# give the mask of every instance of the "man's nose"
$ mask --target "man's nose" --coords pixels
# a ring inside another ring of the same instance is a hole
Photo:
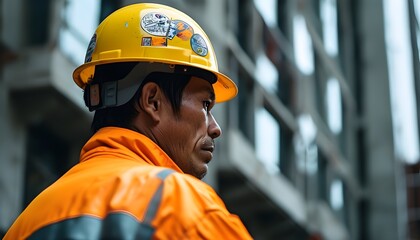
[[[211,138],[214,139],[218,137],[222,134],[222,131],[219,125],[216,120],[212,114],[210,114],[209,124],[208,129],[208,133]]]

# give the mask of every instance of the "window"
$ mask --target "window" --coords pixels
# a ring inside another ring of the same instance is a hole
[[[418,162],[420,157],[419,146],[419,136],[417,116],[417,108],[415,99],[414,84],[414,76],[412,52],[408,21],[408,6],[406,1],[398,1],[386,0],[384,3],[385,29],[385,37],[390,86],[392,118],[393,122],[393,129],[395,141],[395,151],[398,158],[410,164]]]
[[[60,30],[60,34],[59,45],[61,50],[77,65],[82,64],[84,61],[86,50],[90,40],[99,22],[100,6],[100,1],[96,0],[67,0],[65,9],[63,10],[62,15],[63,26]]]
[[[245,71],[241,66],[238,73],[238,80],[237,84],[239,91],[237,99],[238,99],[238,109],[237,107],[238,115],[237,113],[238,119],[238,125],[239,129],[243,132],[246,138],[251,142],[253,142],[254,134],[254,124],[253,126],[254,118],[253,120],[254,113],[253,98],[254,100],[253,93],[253,89],[254,83],[253,85],[252,79]]]
[[[293,20],[293,24],[294,28],[293,34],[294,52],[296,63],[299,69],[303,74],[307,75],[311,75],[314,71],[314,55],[312,45],[312,41],[308,32],[306,26],[305,20],[303,16],[299,14],[295,14]]]
[[[256,111],[255,116],[256,153],[258,158],[262,161],[266,168],[268,172],[274,174],[279,172],[280,148],[280,129],[278,121],[264,108],[261,108]]]
[[[295,141],[296,147],[294,148],[299,149],[300,154],[300,158],[298,158],[298,166],[301,171],[307,174],[311,175],[315,174],[318,170],[318,148],[315,143],[316,133],[317,133],[317,129],[313,121],[311,116],[308,114],[302,114],[297,118],[299,129],[299,137]]]
[[[343,197],[344,199],[343,192],[343,182],[338,179],[336,179],[332,181],[330,188],[330,202],[332,209],[337,210],[337,211],[342,209],[344,204],[344,202]]]
[[[251,6],[252,6],[252,2],[248,0],[244,0],[246,1],[241,1],[237,4],[238,10],[237,9],[238,13],[237,25],[235,28],[237,39],[239,43],[242,48],[248,55],[252,55],[252,41],[248,33],[252,31],[253,12]]]
[[[277,25],[277,14],[278,16],[277,9],[277,1],[275,0],[269,0],[261,1],[255,0],[253,1],[257,9],[263,18],[266,24],[270,27],[276,27]]]
[[[100,21],[102,21],[110,14],[122,6],[121,0],[103,0],[101,1],[100,14]]]
[[[333,78],[331,78],[327,81],[326,90],[326,101],[327,115],[327,119],[328,125],[331,131],[335,134],[339,134],[342,130],[342,115],[341,94],[340,87],[337,79]]]
[[[26,41],[29,46],[41,46],[47,43],[49,35],[50,17],[50,12],[51,4],[50,0],[25,0],[26,12],[26,25],[27,27],[25,32],[26,34]]]
[[[277,89],[278,83],[278,78],[279,74],[277,69],[271,61],[267,57],[264,53],[261,53],[257,56],[256,63],[255,77],[260,84],[269,92],[274,93],[276,93],[278,88]]]
[[[408,228],[411,239],[419,239],[420,237],[420,178],[420,164],[418,163],[413,165],[406,165],[405,168],[407,187],[407,208]]]
[[[327,52],[330,56],[335,57],[338,53],[338,44],[337,11],[336,0],[322,0],[320,6],[321,17],[323,29],[323,35],[324,45]]]
[[[69,154],[68,144],[55,135],[46,127],[42,125],[35,125],[29,127],[27,147],[27,154],[25,176],[24,206],[30,203],[34,197],[60,177],[66,171],[70,168],[70,162],[68,158]]]

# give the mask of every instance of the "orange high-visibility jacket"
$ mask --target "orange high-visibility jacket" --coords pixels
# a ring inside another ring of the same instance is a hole
[[[130,130],[113,127],[108,127],[100,130],[86,143],[82,150],[80,162],[33,200],[17,219],[5,235],[5,240],[32,239],[162,239],[252,239],[238,217],[228,212],[223,202],[209,185],[189,175],[183,173],[173,161],[153,142],[145,136]]]

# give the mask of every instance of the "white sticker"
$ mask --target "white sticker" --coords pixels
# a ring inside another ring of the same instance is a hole
[[[148,33],[155,36],[166,36],[167,33],[170,25],[170,22],[168,17],[160,13],[148,13],[142,18],[141,23],[141,27]]]

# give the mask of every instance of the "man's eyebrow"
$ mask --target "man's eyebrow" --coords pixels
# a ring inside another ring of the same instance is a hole
[[[209,91],[210,98],[213,102],[215,99],[215,95],[214,91],[210,90]]]
[[[211,100],[214,101],[215,99],[215,95],[213,87],[207,86],[209,87],[206,87],[205,91],[208,95]]]

